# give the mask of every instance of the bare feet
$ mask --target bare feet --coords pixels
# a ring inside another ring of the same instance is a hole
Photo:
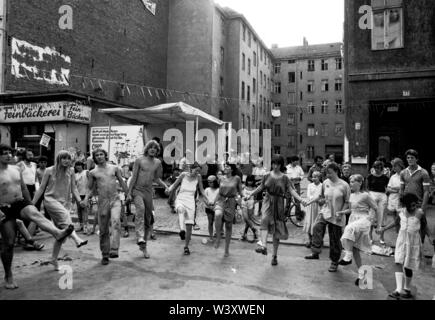
[[[17,283],[13,280],[13,277],[11,277],[3,279],[5,280],[5,285],[4,285],[6,289],[11,289],[9,290],[17,289],[18,287]]]
[[[215,243],[215,247],[214,245],[215,249],[218,249],[220,244],[220,239],[217,239]]]
[[[45,264],[49,264],[53,266],[54,270],[55,271],[59,271],[60,269],[59,270],[59,265],[57,259],[58,258],[52,258],[52,259],[46,262]]]

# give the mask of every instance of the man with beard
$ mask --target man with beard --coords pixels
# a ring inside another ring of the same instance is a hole
[[[2,237],[2,249],[1,258],[5,272],[5,285],[6,289],[15,289],[19,286],[14,282],[11,268],[12,266],[14,244],[16,235],[16,218],[25,219],[35,222],[40,228],[54,236],[58,241],[62,241],[75,230],[72,224],[63,230],[57,228],[38,211],[36,207],[32,205],[29,193],[23,180],[22,174],[17,166],[11,165],[13,162],[12,149],[8,145],[0,144],[0,230]]]
[[[168,191],[168,187],[162,180],[162,163],[157,157],[160,151],[160,146],[156,141],[152,140],[146,144],[144,151],[144,156],[135,161],[133,169],[132,179],[129,186],[129,193],[132,197],[135,205],[136,210],[135,227],[136,229],[137,243],[144,255],[145,259],[151,258],[147,251],[146,241],[149,239],[152,224],[154,223],[153,212],[153,183],[154,181],[165,188],[165,191]]]
[[[130,201],[128,194],[128,188],[121,175],[121,171],[117,166],[107,163],[107,151],[100,149],[93,150],[93,160],[96,164],[96,166],[89,174],[88,192],[83,202],[87,204],[96,184],[96,192],[98,196],[98,217],[100,233],[100,248],[102,252],[102,264],[106,266],[109,262],[109,258],[119,258],[119,251],[121,227],[120,217],[121,215],[121,201],[117,189],[117,185],[116,181],[118,181],[127,196],[125,201]],[[110,223],[112,227],[112,232],[110,232]]]

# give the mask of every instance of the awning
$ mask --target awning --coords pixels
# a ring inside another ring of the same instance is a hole
[[[216,118],[201,110],[182,102],[177,102],[175,103],[170,103],[158,105],[141,109],[127,108],[118,108],[98,109],[99,112],[120,117],[126,119],[147,124],[181,123],[187,121],[197,121],[200,123],[213,123],[220,126],[226,123]]]

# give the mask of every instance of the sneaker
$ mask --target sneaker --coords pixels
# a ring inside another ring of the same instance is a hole
[[[200,230],[200,227],[198,225],[194,225],[193,228],[193,230]]]
[[[256,248],[255,251],[255,252],[263,254],[263,255],[267,255],[267,248],[263,246],[260,246]]]
[[[311,255],[307,256],[305,256],[305,259],[310,260],[318,260],[319,258],[319,254],[312,253]]]
[[[183,230],[182,229],[179,233],[180,238],[181,240],[185,240],[185,233],[187,233]]]
[[[401,296],[400,293],[395,290],[396,291],[394,291],[388,295],[389,297],[399,300]]]
[[[338,268],[338,263],[332,262],[328,270],[330,272],[337,272]]]
[[[347,261],[343,259],[341,259],[338,264],[340,265],[347,266],[345,265],[349,265],[353,262],[351,261],[353,260]]]
[[[115,258],[119,258],[119,254],[114,252],[112,253],[110,253],[109,258],[114,259]]]
[[[243,234],[240,239],[242,241],[247,241],[248,239],[247,240],[247,235],[245,234]]]
[[[411,299],[415,296],[412,295],[410,290],[405,289],[400,293],[400,297],[406,299]]]
[[[104,265],[108,265],[109,263],[109,258],[107,257],[103,257],[101,261],[101,264]]]

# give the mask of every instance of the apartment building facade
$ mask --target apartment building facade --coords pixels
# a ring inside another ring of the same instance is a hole
[[[345,116],[344,112],[343,63],[341,55],[341,43],[335,43],[315,45],[309,45],[305,40],[303,46],[281,48],[273,47],[271,51],[274,57],[273,80],[274,91],[273,96],[273,122],[272,143],[275,153],[279,153],[287,157],[297,155],[301,158],[303,166],[307,167],[312,164],[316,155],[324,156],[333,152],[338,162],[343,159],[344,147],[344,126]]]

